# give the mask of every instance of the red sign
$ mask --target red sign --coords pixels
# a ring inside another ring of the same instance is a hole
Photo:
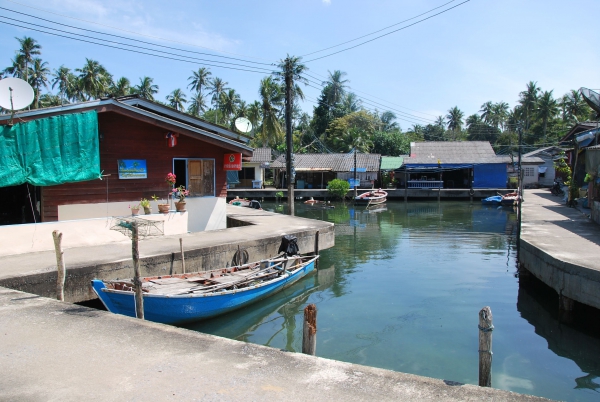
[[[241,153],[237,153],[235,154],[225,154],[224,157],[224,170],[227,171],[238,171],[242,170],[242,155]]]

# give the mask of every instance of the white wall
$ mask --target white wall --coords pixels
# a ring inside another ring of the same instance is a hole
[[[191,232],[196,232],[222,229],[226,229],[226,199],[221,197],[188,197],[186,200],[186,209],[188,212],[188,230]]]

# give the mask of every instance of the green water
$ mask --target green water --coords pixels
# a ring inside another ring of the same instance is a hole
[[[303,308],[309,303],[316,303],[318,311],[317,356],[470,384],[478,384],[478,311],[485,306],[491,306],[495,328],[493,335],[493,387],[560,400],[600,401],[600,338],[587,333],[581,326],[560,324],[556,316],[556,295],[537,285],[521,286],[516,274],[516,216],[512,211],[459,202],[411,202],[407,204],[400,202],[389,202],[380,209],[371,211],[337,203],[330,209],[296,203],[296,215],[335,223],[336,243],[334,249],[322,250],[318,271],[277,295],[236,312],[211,320],[195,324],[190,328],[203,332],[296,352],[301,350]],[[285,213],[285,206],[263,202],[263,209]]]

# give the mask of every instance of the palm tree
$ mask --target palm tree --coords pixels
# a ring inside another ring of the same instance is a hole
[[[39,100],[41,107],[46,108],[44,107],[61,106],[64,104],[64,99],[61,97],[47,93],[42,95],[41,96]]]
[[[205,112],[207,109],[207,105],[205,96],[201,92],[197,92],[190,100],[190,104],[187,110],[188,113],[194,116],[199,117],[201,113]]]
[[[43,62],[40,58],[34,58],[33,61],[32,66],[30,70],[30,74],[29,81],[35,91],[35,108],[39,108],[39,103],[41,87],[48,87],[48,77],[50,70],[47,62]]]
[[[342,100],[344,95],[345,95],[347,84],[350,80],[345,80],[342,78],[348,74],[339,70],[334,70],[334,73],[328,71],[329,75],[328,79],[321,84],[325,86],[324,91],[326,94],[327,100],[330,107],[334,107],[336,105]]]
[[[130,82],[126,77],[121,77],[114,83],[110,91],[111,91],[112,95],[116,97],[126,96],[131,94],[132,90]]]
[[[135,86],[133,92],[141,97],[149,100],[154,101],[153,95],[158,93],[159,88],[157,84],[153,84],[153,79],[147,76],[143,76],[145,77],[140,78],[140,84]]]
[[[218,111],[220,108],[221,93],[227,89],[226,86],[228,83],[217,77],[210,81],[210,86],[211,90],[209,94],[213,95],[212,96],[212,101],[214,105],[215,113],[215,123],[218,123]]]
[[[283,103],[284,99],[284,95],[280,85],[270,76],[264,78],[260,83],[259,92],[262,102],[261,106],[262,110],[262,127],[261,134],[263,146],[269,146],[270,143],[275,144],[282,139],[283,131],[278,118],[279,110]]]
[[[561,103],[564,109],[565,113],[563,117],[564,120],[569,122],[578,121],[580,116],[585,116],[589,113],[589,108],[587,105],[580,92],[575,90],[571,90],[568,94],[564,95]]]
[[[384,111],[380,117],[380,119],[382,123],[382,131],[386,131],[386,132],[398,129],[398,123],[394,121],[397,117],[393,112],[389,111]]]
[[[448,120],[448,127],[454,134],[454,141],[457,138],[456,133],[457,131],[461,131],[463,123],[462,119],[464,118],[464,113],[456,106],[448,110],[448,113],[446,117]]]
[[[540,118],[542,118],[543,124],[543,143],[546,144],[547,132],[547,128],[548,120],[554,118],[559,111],[558,102],[553,98],[552,94],[553,91],[545,91],[540,95],[536,104],[536,110]]]
[[[227,121],[231,116],[236,114],[238,106],[241,100],[240,96],[236,93],[235,89],[227,89],[226,91],[221,93],[219,105],[222,112]]]
[[[60,96],[63,103],[66,95],[72,88],[72,86],[76,83],[72,82],[73,75],[71,72],[71,70],[63,65],[62,65],[57,69],[55,69],[53,76],[54,78],[51,83],[52,83],[52,88],[53,90],[57,84],[58,86]]]
[[[12,65],[8,67],[3,70],[3,75],[10,75],[14,77],[24,79],[26,75],[26,69],[25,65],[24,56],[20,54],[17,54],[14,59],[11,60]]]
[[[502,101],[493,105],[493,110],[495,127],[501,127],[503,130],[507,119],[510,108],[507,102]]]
[[[433,124],[443,129],[445,129],[446,125],[446,122],[444,117],[442,116],[438,116]]]
[[[42,54],[40,53],[41,47],[36,40],[30,37],[24,36],[22,39],[16,38],[19,42],[20,48],[17,53],[22,57],[22,61],[24,64],[24,75],[23,79],[28,82],[29,65],[33,60],[33,56]]]
[[[541,90],[537,85],[537,82],[530,81],[527,85],[526,90],[520,93],[520,104],[521,104],[525,119],[525,130],[529,129],[530,123],[530,119],[534,110],[536,106],[538,95]]]
[[[186,95],[183,93],[181,89],[175,89],[172,93],[166,96],[166,100],[168,101],[169,106],[179,111],[184,110],[184,103],[187,103]]]
[[[359,99],[355,93],[350,92],[346,94],[343,98],[341,106],[344,115],[352,113],[360,110],[362,101]]]
[[[248,104],[247,112],[247,116],[246,116],[250,121],[252,123],[253,129],[254,132],[258,131],[258,123],[261,121],[262,117],[262,107],[260,102],[258,101],[254,101],[254,102],[249,105]]]
[[[88,100],[98,98],[107,92],[108,87],[111,80],[110,74],[106,70],[100,63],[94,60],[86,58],[86,61],[83,68],[74,70],[80,73],[79,78],[81,81],[81,87]]]
[[[213,74],[207,69],[209,68],[201,67],[196,71],[192,71],[193,75],[187,78],[191,82],[188,86],[191,90],[200,93],[202,92],[203,87],[208,87],[210,83],[209,76]]]
[[[483,103],[480,110],[481,114],[481,120],[487,124],[492,125],[493,125],[494,115],[494,104],[490,101]]]

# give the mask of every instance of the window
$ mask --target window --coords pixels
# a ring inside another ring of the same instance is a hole
[[[524,176],[534,177],[534,168],[532,167],[525,167],[524,170]]]
[[[175,186],[184,185],[189,191],[191,196],[215,196],[215,163],[214,159],[173,159],[173,171],[176,176],[176,181]]]

